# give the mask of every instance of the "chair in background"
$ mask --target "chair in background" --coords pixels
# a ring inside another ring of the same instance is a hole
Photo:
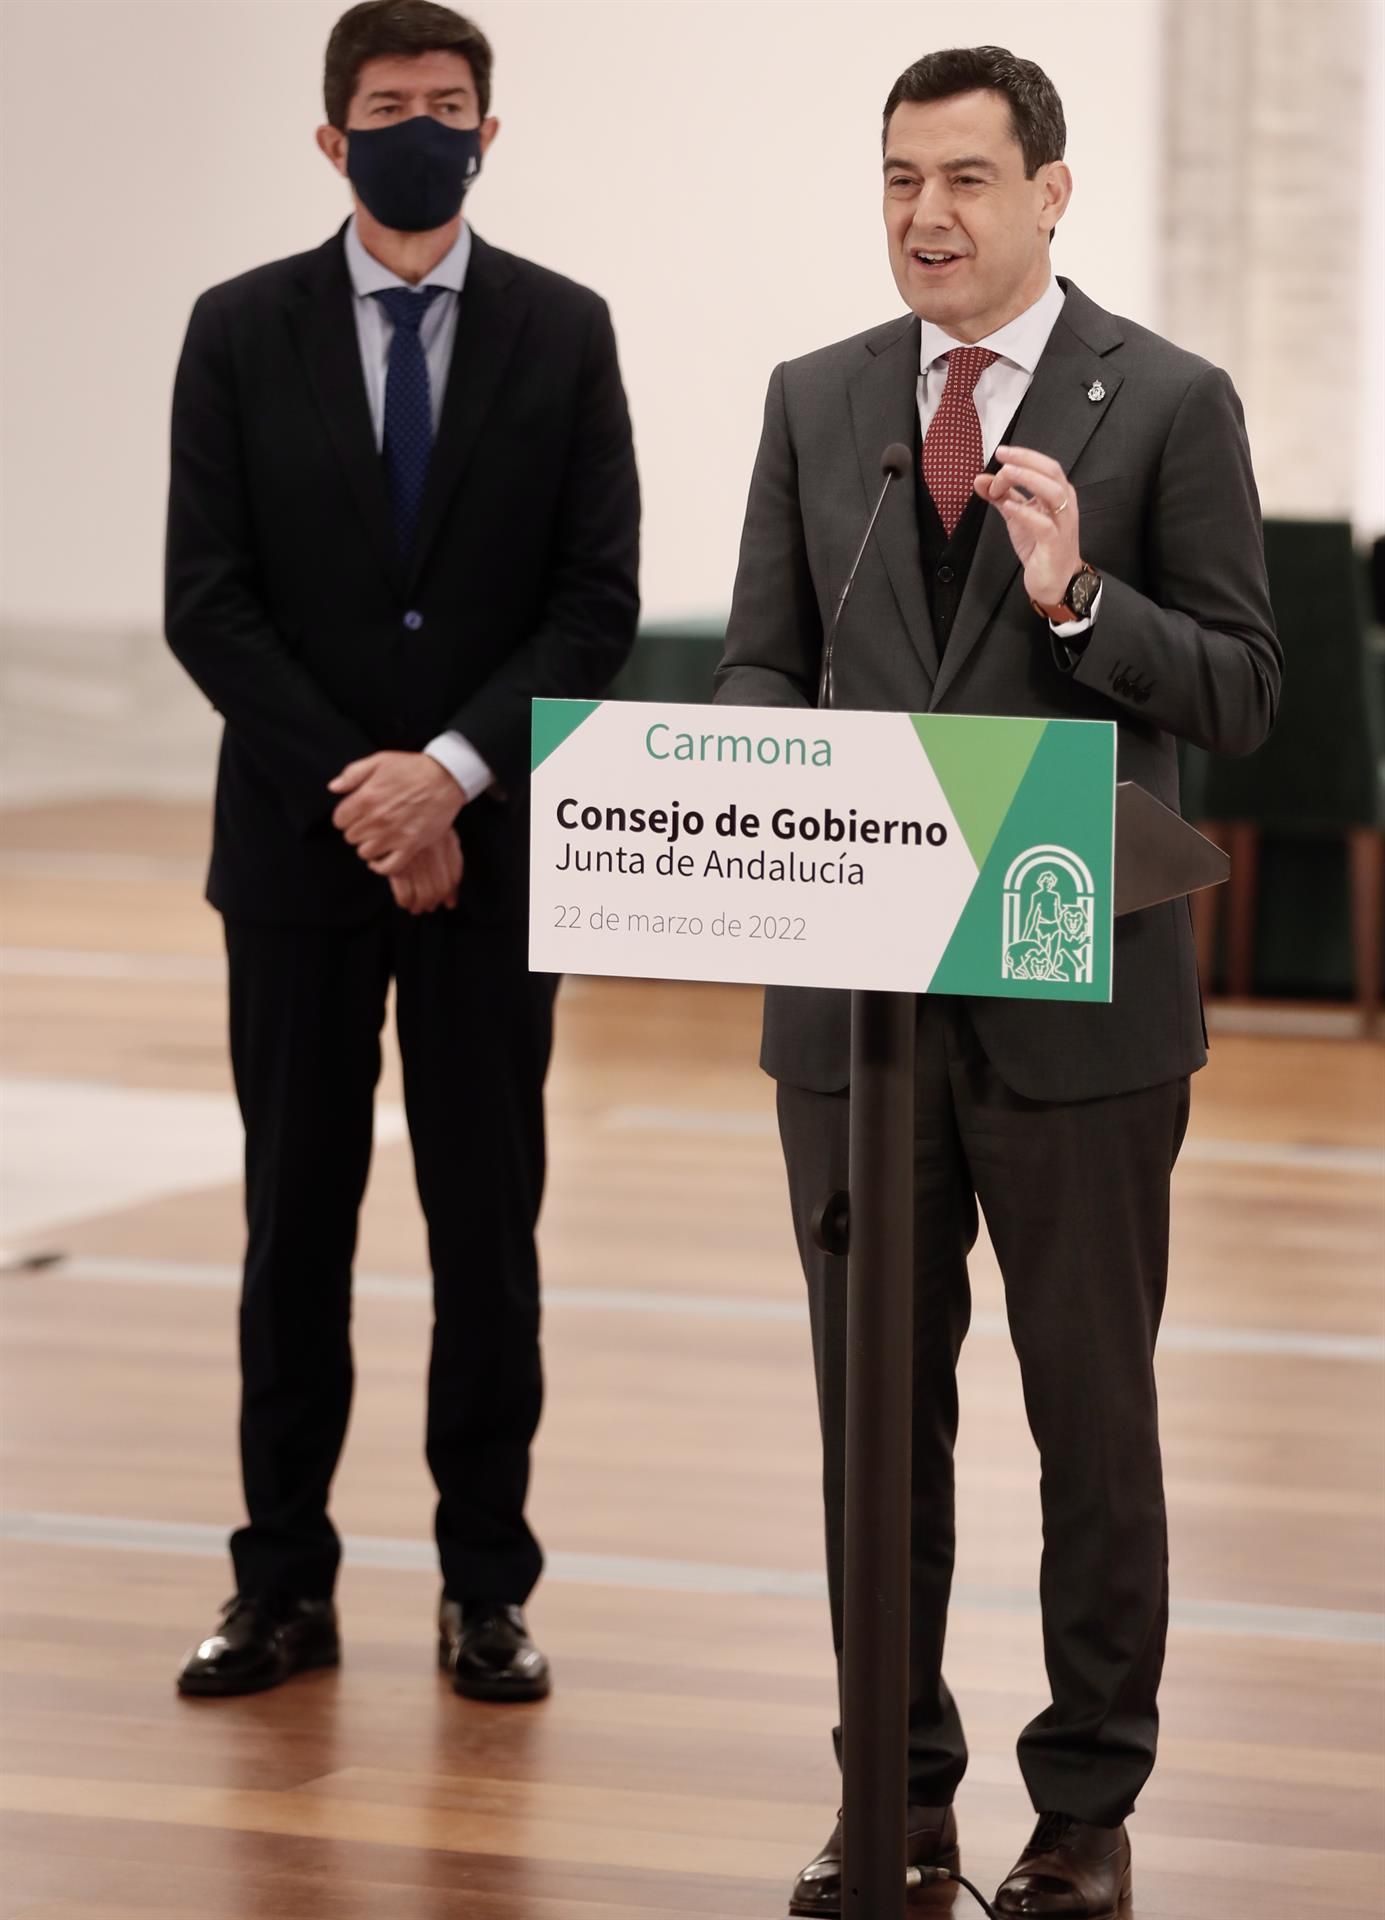
[[[630,700],[709,703],[713,696],[713,675],[723,650],[727,618],[722,615],[641,624],[633,652],[611,689],[611,697]]]
[[[1227,895],[1226,982],[1232,996],[1247,997],[1254,987],[1260,835],[1346,839],[1355,995],[1367,1032],[1372,1031],[1381,996],[1382,914],[1385,907],[1385,725],[1381,710],[1381,680],[1364,602],[1366,584],[1348,523],[1266,520],[1264,534],[1271,596],[1285,657],[1284,686],[1276,728],[1265,746],[1244,760],[1219,759],[1189,748],[1184,754],[1184,812],[1232,856],[1229,885],[1193,897],[1193,916],[1204,990],[1214,986],[1220,895]]]

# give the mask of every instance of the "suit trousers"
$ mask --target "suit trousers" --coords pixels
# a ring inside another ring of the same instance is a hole
[[[550,1050],[556,977],[529,973],[524,926],[477,925],[453,911],[415,917],[391,908],[363,925],[344,928],[266,926],[227,921],[232,1068],[246,1133],[245,1187],[248,1236],[240,1317],[242,1470],[248,1522],[230,1542],[238,1590],[278,1598],[330,1596],[341,1555],[327,1500],[346,1431],[352,1397],[351,1282],[359,1213],[371,1156],[373,1107],[389,983],[393,977],[407,1121],[433,1272],[434,1311],[425,1449],[438,1494],[436,1537],[448,1596],[523,1603],[539,1577],[543,1557],[524,1516],[531,1448],[542,1405],[538,1266],[534,1238],[546,1169],[542,1091]]]
[[[1084,1103],[1048,1104],[1018,1096],[1001,1081],[977,1043],[964,1001],[920,997],[916,1022],[915,1275],[911,1537],[909,1801],[930,1806],[951,1802],[968,1761],[959,1713],[942,1673],[955,1538],[953,1453],[958,1423],[956,1367],[971,1312],[966,1258],[976,1238],[979,1200],[1004,1279],[1008,1323],[1020,1365],[1026,1413],[1040,1455],[1043,1538],[1040,1590],[1050,1702],[1019,1736],[1019,1766],[1036,1808],[1113,1826],[1127,1815],[1154,1762],[1168,1604],[1166,1531],[1153,1359],[1166,1288],[1170,1177],[1188,1119],[1188,1079]],[[809,1225],[824,1194],[848,1187],[849,1098],[779,1084],[778,1109],[797,1239],[807,1281],[821,1423],[829,1596],[839,1674],[843,1638],[846,1316],[846,1261],[817,1249]]]

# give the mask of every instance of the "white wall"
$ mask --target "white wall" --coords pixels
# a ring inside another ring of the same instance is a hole
[[[898,312],[878,224],[879,110],[896,73],[929,47],[994,40],[1042,61],[1065,97],[1077,190],[1054,259],[1104,303],[1156,325],[1158,0],[957,0],[928,6],[859,0],[474,0],[498,53],[495,105],[504,129],[468,210],[487,238],[597,286],[613,304],[646,493],[645,603],[651,615],[720,608],[727,600],[766,377],[776,362]],[[198,290],[251,265],[318,243],[346,213],[345,188],[314,150],[322,52],[336,0],[4,0],[0,128],[4,266],[0,422],[4,444],[0,608],[8,625],[142,631],[158,626],[167,404],[182,328]]]
[[[1165,0],[1165,123],[1161,282],[1164,331],[1232,373],[1243,401],[1261,496],[1268,515],[1295,518],[1362,518],[1358,450],[1373,426],[1378,458],[1379,417],[1365,379],[1378,354],[1369,354],[1362,204],[1373,200],[1365,170],[1370,16],[1381,0]]]
[[[1362,169],[1359,324],[1361,384],[1353,419],[1356,427],[1356,521],[1359,529],[1373,536],[1385,533],[1385,355],[1382,351],[1382,332],[1385,328],[1385,166],[1385,0],[1373,0],[1368,9],[1368,40],[1365,69],[1365,137]]]

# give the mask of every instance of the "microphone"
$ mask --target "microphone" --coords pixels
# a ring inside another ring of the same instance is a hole
[[[833,656],[836,636],[851,588],[892,482],[911,471],[914,457],[904,444],[896,442],[887,446],[881,456],[880,467],[884,480],[861,542],[849,570],[835,609],[824,646],[817,704],[821,708],[830,708],[833,703]]]

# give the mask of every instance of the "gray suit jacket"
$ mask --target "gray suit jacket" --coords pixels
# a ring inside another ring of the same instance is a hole
[[[942,660],[928,613],[913,489],[893,487],[855,583],[834,652],[835,705],[851,708],[1117,720],[1119,773],[1178,808],[1177,737],[1219,753],[1246,754],[1262,743],[1273,724],[1282,664],[1266,584],[1260,509],[1239,400],[1225,372],[1101,308],[1065,280],[1066,299],[1023,405],[1015,439],[1060,461],[1078,492],[1082,554],[1105,576],[1099,620],[1076,668],[1029,603],[1003,519],[990,511]],[[722,704],[814,706],[824,630],[879,488],[882,449],[914,438],[920,327],[911,315],[776,368],[769,386],[763,434],[752,480],[717,698]],[[1205,1063],[1205,1038],[1188,907],[1180,900],[1117,921],[1111,1005],[973,999],[966,1004],[988,1058],[1015,1092],[1044,1102],[1107,1096],[1181,1077]],[[768,989],[761,1065],[776,1078],[820,1092],[840,1090],[849,1079],[849,996],[838,991]]]

